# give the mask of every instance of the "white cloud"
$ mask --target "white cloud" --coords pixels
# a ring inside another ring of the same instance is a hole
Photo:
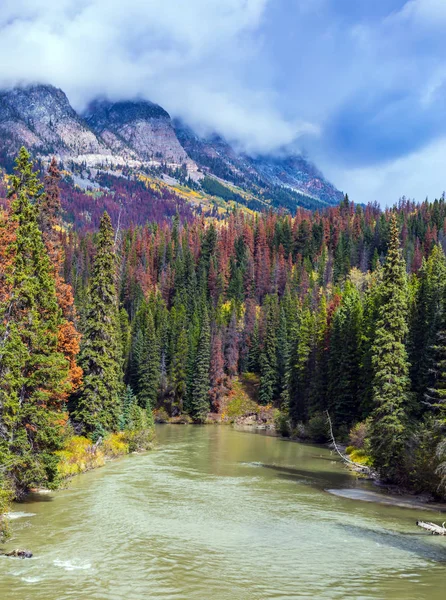
[[[446,2],[443,0],[409,0],[400,11],[396,12],[391,18],[396,20],[409,21],[413,22],[416,26],[424,25],[438,27],[443,27],[446,22]]]
[[[383,206],[392,206],[400,197],[405,196],[419,202],[424,201],[427,196],[431,200],[439,198],[446,189],[446,171],[444,167],[446,152],[446,136],[436,141],[419,151],[382,165],[353,169],[335,167],[326,163],[324,171],[338,187],[348,193],[351,199],[357,202],[365,203],[377,201]]]
[[[261,36],[257,35],[269,0],[128,0],[2,0],[0,10],[0,86],[8,86],[31,81],[52,83],[65,91],[76,108],[81,109],[96,95],[108,95],[112,100],[140,96],[159,103],[169,111],[205,128],[217,130],[230,139],[236,139],[247,149],[266,151],[291,141],[303,131],[311,131],[311,126],[292,121],[288,122],[274,108],[274,98],[264,81],[256,83],[249,78],[251,63],[255,61],[261,44]]]

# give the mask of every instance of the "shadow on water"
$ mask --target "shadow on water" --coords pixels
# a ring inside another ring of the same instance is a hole
[[[51,502],[54,500],[54,493],[46,493],[30,492],[20,500],[15,503],[18,505],[23,505],[36,503]]]
[[[363,540],[368,540],[378,544],[388,546],[400,550],[412,553],[424,559],[446,564],[446,547],[436,546],[422,539],[427,534],[411,533],[400,533],[389,531],[385,531],[375,530],[356,525],[338,523],[336,527],[348,534]]]
[[[308,484],[318,489],[325,489],[328,483],[345,487],[352,483],[352,479],[350,475],[344,472],[339,472],[332,470],[328,471],[297,468],[283,466],[271,464],[262,464],[262,467],[273,470],[278,474],[279,478],[298,482],[302,482],[302,479],[308,480]]]

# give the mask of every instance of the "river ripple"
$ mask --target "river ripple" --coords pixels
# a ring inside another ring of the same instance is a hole
[[[15,507],[14,536],[7,547],[29,547],[36,556],[30,560],[0,558],[0,599],[5,600],[140,600],[148,598],[167,600],[203,600],[326,599],[349,598],[367,599],[444,600],[446,585],[446,540],[420,533],[414,525],[421,511],[361,501],[331,494],[326,491],[362,487],[325,448],[293,443],[271,437],[253,435],[218,426],[165,426],[157,427],[159,446],[155,452],[129,457],[74,479],[67,489],[54,494],[31,498]],[[431,518],[441,520],[435,513]]]

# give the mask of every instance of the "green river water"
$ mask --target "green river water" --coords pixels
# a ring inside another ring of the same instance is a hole
[[[131,456],[74,479],[66,490],[34,497],[13,507],[13,537],[4,548],[26,547],[35,553],[30,561],[0,557],[0,600],[117,599],[246,600],[307,598],[412,599],[446,599],[446,539],[429,536],[414,526],[417,519],[445,520],[440,514],[350,499],[326,491],[356,488],[347,493],[360,494],[364,486],[345,470],[325,448],[294,443],[261,435],[254,435],[219,426],[196,427],[164,425],[157,428],[159,447],[151,453]]]

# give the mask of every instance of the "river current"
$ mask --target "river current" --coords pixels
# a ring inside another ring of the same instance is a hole
[[[237,431],[229,427],[164,425],[157,427],[158,448],[144,455],[133,455],[73,479],[65,491],[35,495],[12,508],[13,537],[4,548],[29,548],[35,555],[30,561],[0,557],[0,599],[5,600],[145,600],[203,600],[326,599],[349,598],[361,599],[442,600],[446,597],[446,539],[427,535],[415,526],[416,519],[446,520],[437,513],[358,500],[363,486],[337,462],[328,449]],[[326,490],[350,490],[352,498],[336,495]]]

